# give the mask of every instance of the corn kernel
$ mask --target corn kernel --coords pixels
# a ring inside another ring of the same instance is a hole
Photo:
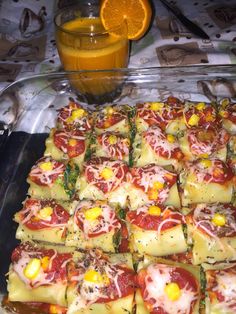
[[[102,208],[100,207],[94,207],[92,208],[91,208],[85,211],[84,216],[85,214],[85,219],[90,220],[94,220],[98,218],[101,214],[102,212]]]
[[[228,98],[226,98],[222,100],[221,104],[222,108],[226,108],[229,104],[230,102]]]
[[[151,200],[157,200],[158,198],[158,196],[159,194],[157,190],[152,188],[152,190],[151,188],[148,192],[148,198]]]
[[[164,103],[158,102],[153,102],[151,103],[149,108],[154,111],[158,111],[162,109],[164,107]]]
[[[223,110],[220,110],[219,113],[220,116],[224,118],[227,118],[228,116],[228,115],[227,111]]]
[[[72,111],[71,116],[71,117],[73,120],[82,118],[85,114],[85,110],[81,108],[77,109],[76,109]]]
[[[94,270],[88,270],[84,275],[84,280],[90,282],[98,284],[102,284],[104,282],[103,277],[100,273]]]
[[[53,168],[53,164],[50,162],[43,162],[45,163],[41,163],[39,166],[41,170],[46,171],[51,171]]]
[[[58,306],[53,304],[51,304],[49,308],[49,314],[59,314],[60,312],[58,310]]]
[[[105,108],[106,112],[108,115],[112,115],[114,111],[114,109],[110,106],[109,106]]]
[[[111,126],[111,124],[110,120],[107,119],[104,123],[104,128],[107,128]]]
[[[223,214],[215,213],[212,219],[212,223],[217,226],[224,226],[226,223],[226,219],[224,215]]]
[[[204,102],[200,102],[196,105],[196,109],[200,111],[204,109],[206,106]]]
[[[149,207],[148,210],[148,214],[155,216],[160,216],[161,214],[161,208],[157,206],[153,205]]]
[[[45,272],[47,270],[49,265],[50,259],[50,257],[48,256],[44,256],[41,260],[41,266]]]
[[[76,146],[77,142],[77,140],[75,139],[69,139],[68,143],[70,147],[71,146],[73,147]]]
[[[43,219],[46,218],[50,217],[51,216],[53,212],[53,208],[49,206],[45,207],[44,207],[40,210],[39,210],[38,214],[39,218]]]
[[[163,189],[164,185],[164,183],[156,181],[156,182],[153,183],[153,188],[159,190],[159,189]]]
[[[167,284],[165,288],[164,289],[165,292],[167,296],[171,301],[175,301],[179,299],[181,295],[181,290],[178,285],[178,284],[173,282],[168,284]]]
[[[41,265],[41,263],[40,259],[36,258],[32,258],[27,265],[24,270],[24,275],[29,279],[33,279],[37,277],[40,271]]]
[[[168,134],[167,137],[167,141],[170,143],[174,143],[175,142],[175,138],[172,134]]]
[[[100,172],[100,176],[106,180],[107,180],[111,179],[114,175],[113,170],[109,168],[105,168]]]
[[[188,122],[188,123],[190,126],[194,126],[198,125],[198,123],[200,119],[198,115],[194,114],[190,117],[190,118]]]
[[[206,122],[212,122],[216,119],[215,118],[212,114],[211,112],[208,112],[205,117]]]
[[[218,177],[222,176],[223,174],[224,176],[224,170],[220,168],[215,168],[213,171],[213,176]]]
[[[116,144],[117,142],[117,136],[113,135],[110,135],[108,141],[109,139],[109,143],[112,145]]]
[[[201,165],[205,168],[210,168],[212,165],[212,161],[208,159],[204,159],[200,161]]]
[[[199,157],[201,158],[205,158],[205,159],[209,158],[209,155],[206,153],[202,153],[204,154],[200,154]]]

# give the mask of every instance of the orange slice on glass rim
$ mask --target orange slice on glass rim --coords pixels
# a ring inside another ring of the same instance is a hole
[[[149,27],[151,19],[152,13],[151,6],[149,0],[102,0],[100,7],[100,17],[104,28],[109,31],[109,30],[114,29],[125,22],[127,26],[127,35],[128,39],[133,40],[137,40],[141,38],[145,34]]]

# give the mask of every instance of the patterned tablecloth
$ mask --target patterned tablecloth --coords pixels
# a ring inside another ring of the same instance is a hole
[[[129,67],[176,66],[202,64],[236,64],[236,0],[216,0],[168,1],[172,4],[176,4],[187,17],[198,24],[209,36],[211,40],[203,40],[193,35],[163,6],[159,0],[153,0],[155,8],[155,13],[151,28],[141,40],[132,43]],[[39,73],[56,71],[61,67],[57,52],[54,36],[53,16],[56,11],[66,5],[71,4],[76,0],[0,0],[0,89],[17,79]]]

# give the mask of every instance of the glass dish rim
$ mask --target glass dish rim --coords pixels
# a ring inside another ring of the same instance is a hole
[[[10,89],[22,83],[32,80],[42,79],[47,78],[66,77],[72,74],[101,73],[109,73],[109,75],[112,73],[123,73],[123,74],[131,77],[136,75],[139,76],[151,76],[160,74],[161,72],[165,72],[166,74],[170,74],[174,72],[178,72],[183,75],[192,74],[191,71],[200,76],[203,75],[207,75],[206,71],[209,70],[210,73],[217,73],[227,77],[230,72],[225,71],[233,68],[235,70],[231,72],[236,75],[236,64],[222,64],[216,65],[210,64],[212,65],[206,65],[172,66],[167,66],[145,67],[139,68],[135,67],[127,68],[116,68],[97,70],[85,70],[71,71],[57,70],[59,71],[44,72],[37,74],[21,77],[5,86],[0,91],[0,97]],[[200,73],[196,73],[197,70]]]

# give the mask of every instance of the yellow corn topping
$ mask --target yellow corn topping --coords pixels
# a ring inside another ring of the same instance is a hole
[[[167,284],[165,288],[164,289],[165,292],[167,296],[171,301],[175,301],[179,299],[181,295],[181,290],[178,285],[178,284],[173,282],[168,284]]]
[[[50,162],[43,162],[45,163],[41,163],[39,166],[41,170],[46,171],[51,171],[53,168],[53,164]]]
[[[159,216],[161,215],[161,208],[157,206],[153,205],[149,207],[148,212],[150,215]]]
[[[159,193],[158,192],[156,189],[153,189],[149,190],[148,194],[148,198],[151,200],[157,200],[158,198]]]
[[[110,106],[109,106],[105,108],[106,112],[108,115],[112,115],[114,111],[114,109]]]
[[[77,140],[75,139],[69,139],[68,143],[70,147],[71,145],[72,147],[76,145],[77,144]]]
[[[24,270],[24,275],[29,279],[35,279],[38,275],[40,271],[41,266],[41,262],[40,259],[36,258],[32,258],[26,266]]]
[[[168,134],[167,137],[168,142],[170,143],[174,143],[175,142],[175,138],[172,134]]]
[[[117,136],[113,135],[110,135],[108,139],[110,144],[113,145],[117,143]]]
[[[200,111],[204,109],[206,106],[204,102],[200,102],[196,105],[196,109]]]
[[[212,165],[212,161],[208,159],[204,159],[199,162],[205,167],[203,168],[210,168]]]
[[[44,256],[41,260],[41,266],[45,272],[47,270],[50,262],[50,257],[48,256]]]
[[[84,216],[85,214],[85,219],[90,220],[95,220],[100,216],[102,212],[102,208],[100,207],[95,207],[91,208],[85,211]]]
[[[201,158],[205,158],[205,159],[209,158],[209,155],[206,153],[202,153],[204,154],[200,154],[199,157]]]
[[[106,180],[108,180],[114,176],[113,170],[109,168],[105,168],[100,172],[100,176]]]
[[[76,109],[72,111],[71,116],[71,117],[73,120],[82,118],[85,114],[85,110],[81,108],[77,109]]]
[[[228,116],[228,115],[227,111],[223,110],[220,110],[219,113],[220,116],[224,118],[227,118]]]
[[[84,280],[90,282],[97,284],[103,284],[108,285],[109,283],[109,279],[107,275],[103,275],[98,272],[94,270],[89,270],[85,273],[84,278]]]
[[[212,223],[217,226],[224,226],[226,224],[226,220],[225,215],[217,213],[215,213],[212,219]]]
[[[49,308],[49,314],[60,314],[61,312],[59,308],[58,310],[58,306],[53,304],[51,304]]]
[[[153,183],[153,188],[159,190],[159,189],[163,189],[164,185],[164,183],[156,181],[156,182]]]
[[[151,103],[149,108],[154,111],[158,111],[162,109],[164,107],[164,103],[158,102],[154,102],[152,103]]]
[[[49,206],[45,206],[47,207],[43,207],[40,211],[39,209],[38,216],[42,219],[47,218],[51,216],[53,212],[53,208]]]
[[[221,104],[222,108],[226,108],[229,104],[230,102],[228,98],[226,98],[222,100]]]
[[[198,123],[200,119],[200,117],[198,115],[194,114],[190,117],[190,118],[188,122],[188,123],[190,126],[194,126],[198,125]]]

